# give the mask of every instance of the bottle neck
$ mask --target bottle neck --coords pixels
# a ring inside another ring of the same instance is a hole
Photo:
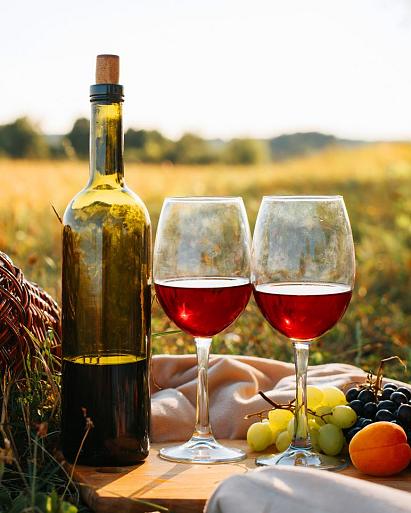
[[[107,103],[103,102],[93,102],[91,109],[90,144],[90,174],[89,187],[107,189],[105,188],[124,186],[123,148],[122,109],[122,102]]]

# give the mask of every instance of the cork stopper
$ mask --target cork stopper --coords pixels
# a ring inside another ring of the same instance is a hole
[[[96,84],[119,84],[119,56],[107,54],[97,55],[96,66]]]

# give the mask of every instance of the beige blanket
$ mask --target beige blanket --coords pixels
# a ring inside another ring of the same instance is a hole
[[[222,482],[212,496],[205,509],[206,513],[411,513],[411,494],[388,487],[345,476],[337,473],[296,467],[275,467],[255,470],[246,474],[233,476]]]
[[[255,357],[210,355],[209,370],[210,417],[214,434],[218,438],[244,439],[248,427],[254,420],[244,420],[244,415],[270,407],[258,394],[259,389],[265,392],[271,399],[282,402],[294,398],[295,382],[293,364]],[[152,442],[187,440],[192,434],[195,420],[197,372],[195,355],[178,356],[161,355],[152,357]],[[308,373],[308,383],[342,386],[350,382],[363,381],[365,374],[355,366],[343,364],[327,364],[310,367]]]

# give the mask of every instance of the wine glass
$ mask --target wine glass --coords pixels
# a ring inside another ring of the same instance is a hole
[[[208,390],[208,369],[209,349],[213,336],[225,329],[242,313],[248,302],[252,289],[250,278],[250,251],[251,239],[248,221],[243,201],[238,197],[188,197],[184,198],[166,198],[160,216],[154,250],[154,280],[157,297],[166,314],[180,329],[194,337],[197,351],[198,373],[196,420],[194,432],[190,440],[184,444],[161,449],[160,456],[165,459],[178,462],[203,463],[207,464],[240,461],[247,455],[239,449],[225,447],[215,440],[210,426]]]
[[[282,454],[261,456],[255,461],[259,465],[296,465],[326,469],[336,469],[345,466],[345,458],[333,457],[317,453],[312,449],[307,420],[306,378],[310,343],[332,328],[342,317],[350,301],[355,278],[355,263],[354,248],[350,223],[342,196],[265,196],[262,201],[257,218],[252,247],[252,276],[254,295],[259,308],[270,325],[293,342],[296,374],[296,390],[294,434],[290,447]]]

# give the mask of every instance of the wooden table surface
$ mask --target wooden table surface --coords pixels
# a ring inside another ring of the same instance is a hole
[[[248,450],[246,441],[222,441],[227,445],[242,448],[248,452],[247,459],[235,464],[206,465],[182,464],[165,461],[159,458],[158,453],[159,449],[168,444],[152,444],[150,454],[145,463],[138,466],[115,469],[78,466],[74,474],[75,481],[79,483],[83,499],[95,513],[127,513],[156,511],[159,505],[171,509],[173,513],[201,513],[207,499],[222,480],[232,475],[244,473],[256,467],[254,460],[256,454]],[[390,477],[374,478],[361,474],[354,467],[350,466],[341,472],[342,474],[411,492],[411,472],[408,470],[398,475]]]

